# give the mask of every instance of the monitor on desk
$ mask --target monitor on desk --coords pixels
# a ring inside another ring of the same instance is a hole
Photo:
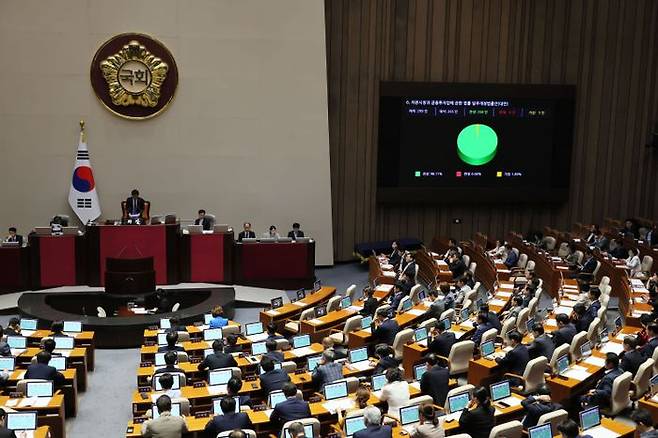
[[[371,379],[371,386],[373,390],[374,391],[378,391],[382,389],[383,387],[387,382],[386,376],[384,372],[383,374],[381,374],[373,375]]]
[[[365,316],[361,321],[361,328],[362,330],[367,329],[371,327],[373,321],[373,317],[371,316]]]
[[[0,357],[0,370],[14,371],[15,367],[15,357],[10,356],[8,357]]]
[[[419,405],[413,405],[400,408],[400,420],[403,427],[410,424],[416,423],[420,421],[419,414]]]
[[[345,418],[345,427],[344,432],[347,437],[351,437],[357,432],[366,429],[365,421],[363,415],[359,416]]]
[[[260,355],[267,353],[267,351],[266,342],[256,342],[252,343],[252,354],[253,356]]]
[[[463,322],[468,320],[470,316],[470,309],[468,308],[463,308],[460,313],[461,321]]]
[[[580,349],[580,353],[582,358],[585,358],[590,356],[592,352],[592,345],[590,341],[586,341],[585,343],[581,345]]]
[[[42,381],[37,382],[26,382],[26,397],[52,397],[54,393],[54,385],[52,381]]]
[[[491,397],[494,402],[509,397],[511,394],[510,384],[509,379],[501,382],[490,385],[490,389]]]
[[[34,411],[30,412],[6,412],[6,427],[11,430],[36,430],[37,426],[37,412]]]
[[[340,307],[341,309],[345,309],[349,308],[352,304],[351,298],[352,297],[346,296],[342,298],[340,302]]]
[[[206,348],[208,349],[204,349],[204,358],[205,358],[211,354],[214,354],[214,350],[211,348]]]
[[[282,369],[282,364],[278,362],[274,362],[274,368],[275,370],[280,369]],[[261,375],[265,373],[265,372],[259,364],[258,371],[259,375]]]
[[[222,329],[220,328],[214,328],[210,329],[209,327],[209,329],[205,329],[203,332],[203,337],[204,341],[211,341],[215,340],[222,339]]]
[[[281,297],[277,297],[272,299],[271,300],[271,307],[272,309],[276,309],[282,307],[283,305],[283,298]]]
[[[298,237],[294,240],[298,243],[309,243],[311,239],[310,237]]]
[[[423,364],[419,364],[415,365],[413,369],[414,373],[414,379],[419,382],[423,375],[427,370],[427,364],[425,363],[421,363]]]
[[[608,330],[606,327],[599,332],[599,337],[600,341],[602,344],[608,342],[609,340],[609,335]]]
[[[272,391],[268,396],[268,405],[272,410],[279,403],[285,401],[287,398],[283,392],[284,391],[277,390],[276,391]]]
[[[224,233],[228,232],[230,227],[229,226],[228,224],[215,224],[213,229],[214,233]]]
[[[320,290],[321,288],[321,280],[316,280],[313,285],[313,291],[316,292]]]
[[[156,367],[161,366],[165,366],[166,364],[164,357],[166,353],[164,352],[156,352],[155,355],[155,365]]]
[[[7,337],[6,341],[10,348],[13,349],[25,349],[27,346],[27,338],[26,338],[22,336],[7,336]]]
[[[165,333],[158,333],[157,338],[157,344],[160,345],[167,345],[167,334]]]
[[[352,349],[354,350],[349,350],[349,362],[353,364],[365,361],[368,361],[368,354],[367,347],[361,347],[363,348]]]
[[[423,327],[416,329],[414,333],[414,338],[415,342],[420,342],[425,340],[428,336],[428,332],[427,327]]]
[[[494,354],[495,348],[494,341],[490,340],[491,341],[486,341],[481,344],[480,348],[481,356],[486,358]]]
[[[181,408],[180,403],[171,403],[171,416],[181,416]],[[160,417],[160,414],[158,410],[156,405],[152,405],[152,419],[156,419]]]
[[[654,386],[657,385],[658,385],[658,374],[652,376],[650,380],[650,385]]]
[[[188,225],[187,228],[188,233],[191,235],[196,235],[203,234],[203,226],[201,225]]]
[[[319,318],[325,315],[326,315],[326,307],[324,306],[318,306],[314,308],[314,316],[317,318]]]
[[[623,324],[622,317],[620,316],[616,318],[614,322],[617,331],[619,331],[623,326]]]
[[[535,319],[533,318],[529,318],[526,322],[526,329],[528,333],[532,333],[532,331],[535,325]]]
[[[296,295],[298,300],[304,299],[306,297],[306,293],[304,288],[300,288],[302,289],[297,290]]]
[[[562,375],[568,370],[569,366],[569,356],[567,355],[562,355],[557,359],[556,363],[556,367],[555,371],[557,375]]]
[[[418,294],[418,300],[425,300],[427,298],[427,294],[425,290],[421,290]]]
[[[58,371],[63,371],[67,369],[67,358],[64,356],[55,356],[50,359],[48,365],[54,367]]]
[[[82,323],[79,321],[64,321],[63,325],[63,330],[64,332],[73,333],[81,333],[82,331]]]
[[[451,321],[449,318],[445,318],[440,321],[439,322],[440,325],[442,325],[444,330],[450,330],[452,325]]]
[[[223,412],[221,408],[221,402],[222,398],[216,398],[212,400],[213,402],[213,414],[216,415],[223,415]],[[240,397],[238,396],[234,396],[233,398],[235,401],[235,408],[234,413],[239,413],[240,411]]]
[[[160,320],[160,328],[163,329],[169,329],[171,328],[171,324],[169,319],[167,318],[163,318],[161,319]]]
[[[74,346],[75,338],[71,337],[55,336],[57,337],[53,337],[53,338],[55,342],[55,349],[65,349],[69,350],[74,348]]]
[[[585,431],[594,427],[600,425],[601,421],[599,409],[600,407],[596,406],[579,412],[579,417],[582,430]]]
[[[543,424],[536,426],[528,428],[528,438],[550,438],[554,437],[552,433],[551,422]]]
[[[213,386],[218,385],[224,385],[228,383],[232,376],[232,371],[229,367],[225,369],[218,369],[209,371],[208,376],[208,381],[209,385]]]
[[[33,331],[37,330],[38,320],[34,319],[21,319],[20,322],[20,326],[22,330],[26,330]]]
[[[310,335],[306,334],[307,335],[302,335],[293,337],[292,339],[293,347],[294,349],[303,348],[307,347],[311,345],[311,340]]]
[[[309,372],[311,372],[315,369],[322,358],[321,354],[320,356],[316,356],[310,357],[308,359],[308,363],[307,368]]]
[[[405,312],[411,309],[413,305],[411,299],[407,299],[402,302],[402,306],[401,311],[404,312]]]
[[[248,238],[246,237],[241,240],[241,243],[246,244],[254,244],[258,242],[258,239],[256,238]]]
[[[326,401],[347,397],[348,395],[348,389],[346,380],[333,383],[327,384],[326,383],[323,389],[325,399]]]
[[[470,401],[470,392],[464,392],[457,394],[448,397],[448,405],[449,413],[454,413],[462,410],[466,408]]]
[[[155,385],[155,390],[158,391],[162,391],[163,389],[160,382],[160,377],[165,373],[162,373],[155,376],[154,375]],[[171,389],[176,390],[180,389],[180,382],[181,380],[178,375],[173,375],[173,384],[171,388]]]
[[[260,334],[264,332],[264,330],[262,322],[252,322],[254,323],[249,323],[245,324],[245,334],[248,336]]]

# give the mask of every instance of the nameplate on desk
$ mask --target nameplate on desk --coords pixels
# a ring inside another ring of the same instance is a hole
[[[195,322],[193,324],[194,327],[199,327],[203,325],[203,323],[199,321]]]
[[[305,302],[301,301],[296,301],[291,304],[294,304],[295,306],[302,307],[303,307],[307,305]]]
[[[193,416],[196,418],[206,418],[211,416],[211,415],[210,411],[200,411],[202,412],[198,412]]]
[[[197,364],[202,362],[202,359],[200,358],[191,358],[190,357],[189,362],[193,364]]]
[[[257,376],[255,375],[244,376],[244,380],[248,382],[255,381],[257,380]]]
[[[260,405],[256,405],[252,406],[252,411],[256,412],[263,411],[267,410],[267,406],[264,404],[258,404]]]
[[[153,362],[141,362],[140,364],[140,368],[145,368],[153,366]]]
[[[151,325],[153,326],[148,326],[148,328],[146,329],[153,331],[157,331],[159,330],[159,326],[155,325]]]
[[[138,418],[134,418],[133,421],[134,424],[139,424],[143,423],[148,419],[144,417],[136,417]]]
[[[156,343],[152,341],[145,341],[144,344],[145,347],[151,347],[156,345]]]
[[[193,343],[198,343],[202,342],[202,339],[200,338],[193,338],[195,339],[190,339],[190,342]]]
[[[196,388],[201,388],[206,386],[205,382],[201,381],[199,382],[197,382],[193,383],[193,387]]]
[[[140,386],[142,387],[138,387],[138,392],[141,393],[149,393],[151,391],[151,387],[147,386]]]

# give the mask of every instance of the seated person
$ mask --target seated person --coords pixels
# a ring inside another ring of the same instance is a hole
[[[4,332],[5,335],[10,336],[21,336],[21,331],[20,322],[19,318],[13,317],[9,320],[9,321],[8,325]]]
[[[240,397],[240,406],[252,406],[252,402],[249,395],[239,394],[242,388],[243,384],[242,379],[235,377],[231,377],[227,383],[227,395],[230,397]]]
[[[166,334],[167,345],[162,346],[158,347],[158,352],[177,351],[181,351],[181,352],[185,351],[183,347],[176,345],[178,342],[178,333],[175,331],[171,331]]]
[[[343,378],[343,368],[342,364],[334,362],[334,355],[333,351],[328,350],[324,351],[318,364],[312,373],[312,380],[316,388],[320,390],[327,384],[332,383]]]
[[[427,370],[421,375],[420,384],[421,394],[430,395],[437,406],[444,406],[449,388],[449,382],[450,374],[448,369],[440,364],[440,360],[435,354],[430,354],[426,357],[427,363]]]
[[[25,374],[24,379],[40,379],[53,381],[55,386],[59,387],[63,385],[65,381],[64,375],[55,369],[57,368],[48,365],[52,355],[45,351],[40,351],[36,356],[36,363],[29,365]]]
[[[614,242],[614,249],[611,243],[609,254],[616,259],[625,259],[628,257],[629,253],[625,247],[622,239],[616,239],[612,242]]]
[[[472,290],[466,283],[466,279],[463,275],[456,279],[456,294],[455,305],[461,305],[465,298],[466,294]]]
[[[552,402],[550,391],[550,386],[547,385],[540,387],[535,395],[530,395],[521,402],[522,407],[524,408],[525,416],[523,420],[523,426],[526,430],[531,427],[536,426],[540,417],[545,414],[551,412],[561,409],[563,409],[562,405]]]
[[[215,339],[212,344],[213,353],[206,356],[202,362],[198,364],[198,369],[201,371],[219,369],[219,368],[238,367],[237,363],[234,357],[230,354],[224,352],[224,347],[223,342],[219,339]]]
[[[590,289],[588,292],[589,299],[591,303],[587,308],[587,312],[592,320],[597,317],[598,312],[601,307],[601,304],[599,300],[601,293],[599,289]]]
[[[579,277],[585,280],[591,280],[592,275],[597,265],[597,261],[594,256],[592,250],[588,247],[585,251],[585,259],[583,264],[580,268],[578,274]]]
[[[292,230],[288,233],[288,237],[294,240],[299,237],[305,237],[304,233],[300,228],[300,224],[296,222],[292,224]]]
[[[290,424],[288,428],[288,432],[289,438],[307,438],[305,433],[304,426],[301,422],[294,422]]]
[[[219,433],[236,429],[252,429],[253,427],[251,422],[247,413],[241,412],[235,413],[236,403],[232,397],[225,397],[221,399],[220,404],[222,415],[217,415],[207,423],[204,430],[207,436],[212,437],[216,437]]]
[[[212,219],[208,217],[206,217],[206,212],[203,208],[198,210],[198,216],[196,220],[195,218],[194,225],[202,225],[202,229],[205,230],[211,230],[212,228]]]
[[[364,409],[363,415],[366,428],[354,433],[353,438],[392,438],[392,425],[382,425],[382,415],[380,409],[375,406],[369,406]]]
[[[644,409],[635,409],[631,414],[631,420],[636,423],[636,430],[637,435],[641,438],[658,438],[658,431],[654,427],[654,423],[650,412]]]
[[[267,351],[264,356],[271,358],[274,362],[278,363],[282,363],[284,360],[284,353],[280,351],[277,351],[278,345],[276,341],[272,340],[265,340]]]
[[[50,353],[52,357],[62,356],[61,355],[61,353],[55,352],[56,344],[55,340],[51,338],[47,338],[42,341],[42,347],[43,351]]]
[[[170,328],[169,328],[164,331],[168,333],[171,332],[184,332],[188,331],[186,326],[181,324],[179,318],[177,317],[172,317],[168,319],[170,323]]]
[[[347,408],[344,413],[342,408],[337,410],[338,418],[338,424],[341,429],[343,429],[345,423],[345,419],[350,413],[364,410],[369,405],[369,401],[372,395],[371,390],[366,386],[362,385],[357,388],[355,395],[355,404],[351,408]]]
[[[488,438],[490,434],[491,430],[494,426],[494,418],[495,408],[491,405],[491,401],[488,390],[484,387],[479,387],[474,391],[473,396],[469,404],[462,412],[459,419],[459,424],[461,428],[461,432],[469,434],[473,438]]]
[[[485,314],[489,320],[489,321],[494,329],[495,328],[500,332],[502,329],[502,325],[499,318],[497,314],[489,310],[489,308],[488,304],[484,304],[479,307],[479,312]]]
[[[228,325],[229,321],[228,319],[224,317],[223,307],[217,304],[211,311],[212,318],[209,323],[209,328],[220,328],[224,327]]]
[[[402,300],[407,294],[403,290],[401,282],[396,281],[393,287],[391,297],[389,303],[393,312],[396,312]]]
[[[645,359],[652,358],[655,349],[658,345],[658,324],[652,321],[647,328],[648,340],[645,344],[640,350]],[[2,351],[0,348],[0,353]]]
[[[268,357],[262,357],[260,363],[263,372],[260,376],[261,387],[264,393],[268,394],[272,391],[277,390],[281,390],[287,382],[290,382],[290,378],[286,371],[282,369],[275,369],[274,361]]]
[[[396,320],[390,318],[387,309],[380,309],[377,313],[377,315],[371,326],[372,342],[375,344],[384,343],[392,346],[396,335],[401,329]]]
[[[626,268],[630,270],[629,275],[632,277],[641,272],[641,262],[638,253],[637,249],[629,248],[628,253],[630,254],[626,260],[625,264]]]
[[[167,438],[180,437],[188,431],[184,416],[171,416],[171,398],[166,395],[161,395],[156,401],[156,406],[160,416],[156,419],[147,419],[142,425],[142,429],[141,433],[143,437],[151,437],[158,438],[165,437]]]
[[[626,219],[623,227],[620,231],[620,234],[625,237],[628,237],[635,238],[639,237],[639,227],[635,221],[631,219]]]
[[[509,269],[510,269],[516,266],[519,257],[516,251],[513,251],[513,248],[511,244],[507,243],[505,245],[507,256],[503,263]]]
[[[562,438],[593,438],[589,435],[580,435],[579,425],[571,419],[567,419],[558,425],[557,431],[561,434]]]
[[[69,336],[64,333],[63,334],[64,325],[63,321],[54,321],[51,325],[51,329],[52,335],[50,336],[57,337],[67,337]]]
[[[451,331],[446,331],[442,324],[436,324],[431,331],[427,341],[427,348],[429,352],[444,357],[448,357],[452,347],[457,341],[455,334]]]
[[[386,371],[386,379],[387,383],[382,387],[381,392],[380,400],[387,402],[388,408],[388,415],[397,419],[399,419],[399,412],[400,408],[408,405],[410,400],[409,384],[404,379],[401,368],[391,368]]]
[[[126,199],[126,212],[127,216],[126,219],[139,220],[143,217],[143,213],[145,209],[145,201],[139,196],[140,192],[136,189],[131,190],[131,196]]]
[[[552,339],[545,333],[543,324],[539,323],[535,323],[532,328],[533,340],[528,347],[528,352],[531,360],[538,357],[543,356],[550,360],[552,357],[555,346]]]
[[[8,229],[9,235],[5,238],[5,242],[15,242],[20,246],[24,245],[23,244],[23,236],[17,234],[17,230],[15,227],[11,227]]]
[[[365,316],[369,316],[374,315],[376,310],[379,305],[379,301],[374,296],[374,290],[368,286],[363,289],[363,306],[360,312],[361,315]]]
[[[648,314],[642,314],[639,319],[642,329],[636,334],[636,338],[638,346],[641,347],[645,345],[648,342],[649,338],[648,330],[648,326],[654,322],[654,318]]]
[[[270,421],[276,430],[280,430],[286,422],[312,417],[308,402],[307,402],[302,399],[297,397],[297,388],[292,382],[286,382],[282,387],[283,392],[286,397],[286,400],[279,402],[273,410],[270,416]],[[269,391],[265,391],[265,394],[269,394]]]
[[[464,272],[463,276],[465,279],[466,285],[467,285],[472,289],[474,289],[475,285],[475,280],[473,276],[473,273],[469,270],[468,270]]]
[[[11,356],[12,354],[11,349],[7,342],[6,343],[6,338],[4,335],[4,331],[1,325],[0,327],[0,356]]]
[[[251,230],[251,223],[246,221],[243,225],[243,231],[238,234],[238,240],[240,243],[243,239],[248,238],[256,238],[256,236],[255,232]]]
[[[285,339],[285,337],[277,333],[277,327],[274,323],[270,323],[265,327],[268,335],[267,340],[276,340]]]
[[[556,322],[559,329],[552,333],[552,338],[556,348],[560,346],[565,343],[570,344],[577,332],[575,327],[570,321],[569,317],[566,314],[562,313],[556,316]]]
[[[620,368],[624,371],[629,371],[634,378],[641,364],[646,360],[642,354],[637,348],[637,342],[635,336],[625,336],[623,340],[623,351],[620,355],[621,363]]]
[[[232,333],[226,336],[226,345],[224,349],[224,352],[229,354],[234,353],[240,353],[243,351],[242,346],[238,345],[239,335],[235,334],[236,333]]]
[[[572,267],[577,267],[579,263],[578,260],[577,247],[576,249],[575,243],[571,242],[568,245],[568,253],[564,258],[565,263]]]
[[[446,261],[454,279],[459,278],[463,275],[468,268],[465,264],[462,257],[460,253],[452,252]]]
[[[523,336],[518,331],[514,330],[507,334],[512,349],[507,352],[503,358],[496,358],[495,361],[505,372],[523,376],[526,366],[530,359],[527,347],[522,344]],[[521,380],[516,378],[511,378],[510,380],[511,384],[518,386],[522,384]]]
[[[164,373],[159,375],[158,379],[158,383],[159,383],[162,389],[162,393],[167,395],[171,398],[181,398],[181,392],[179,389],[175,390],[172,389],[174,382],[174,377],[169,373]],[[178,378],[178,376],[175,377]]]
[[[411,438],[444,438],[445,434],[442,423],[439,419],[439,415],[437,409],[431,404],[426,403],[419,406],[419,424],[415,427],[415,431],[412,433]]]
[[[405,275],[411,279],[414,279],[416,274],[416,264],[414,255],[410,252],[406,251],[404,258],[404,264],[399,265],[401,266],[399,278],[402,278],[402,275]]]
[[[399,362],[394,358],[394,352],[391,346],[387,344],[378,344],[375,348],[375,356],[377,360],[373,365],[374,365],[373,375],[380,374],[385,372],[391,368],[396,368],[399,366]]]
[[[334,359],[339,360],[344,359],[348,357],[348,350],[342,346],[336,344],[331,337],[328,336],[323,338],[322,342],[323,350],[326,351],[332,351],[334,354]]]
[[[472,341],[476,344],[476,348],[480,348],[479,347],[483,334],[487,331],[494,327],[491,324],[487,315],[482,313],[478,313],[476,320],[476,326],[475,331],[472,337]]]
[[[593,320],[591,316],[587,311],[585,304],[579,302],[574,305],[572,313],[571,321],[574,325],[576,329],[577,333],[588,330],[590,325]]]
[[[184,374],[185,372],[184,370],[176,366],[178,360],[178,356],[176,352],[172,351],[169,351],[164,354],[165,367],[160,368],[156,369],[152,377],[152,378],[156,378],[159,374],[166,373],[180,373]]]
[[[614,353],[607,353],[605,361],[605,374],[599,381],[594,389],[590,390],[587,394],[582,396],[580,400],[583,407],[598,406],[602,408],[609,407],[612,391],[613,381],[624,372],[619,367],[619,357]]]
[[[451,254],[456,254],[460,256],[463,254],[463,249],[459,246],[459,242],[454,238],[449,238],[448,243],[448,248],[445,254],[444,255],[444,261],[447,261]]]
[[[269,228],[268,232],[263,233],[263,237],[268,238],[280,239],[280,236],[275,225],[271,225]]]
[[[426,313],[428,319],[433,317],[439,319],[444,311],[455,307],[456,294],[451,290],[450,285],[446,282],[439,283],[439,291],[441,294],[434,290],[430,290],[430,296],[433,300],[428,311]]]
[[[495,259],[499,259],[503,260],[506,258],[507,254],[505,246],[505,242],[499,241],[501,240],[496,240],[495,247],[494,249],[487,251],[487,254],[491,257]]]
[[[585,243],[589,245],[593,245],[594,242],[596,237],[597,233],[600,232],[599,226],[596,224],[591,224],[589,230],[586,234],[584,238]]]
[[[509,311],[504,314],[504,320],[518,317],[518,315],[522,309],[526,307],[523,304],[523,297],[518,295],[512,297],[512,306]]]

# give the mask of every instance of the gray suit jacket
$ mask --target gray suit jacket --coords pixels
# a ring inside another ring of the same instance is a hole
[[[175,416],[171,416],[170,412],[163,412],[158,419],[144,421],[142,425],[142,437],[163,438],[181,438],[182,434],[187,432],[187,427],[183,417]]]

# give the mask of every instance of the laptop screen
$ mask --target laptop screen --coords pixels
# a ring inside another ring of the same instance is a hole
[[[314,308],[314,314],[316,318],[319,318],[325,315],[326,315],[326,307],[322,306],[319,306]]]
[[[464,309],[463,308],[460,314],[461,316],[461,320],[464,321],[468,319],[469,319],[470,314],[470,310],[467,308]]]
[[[350,417],[345,419],[345,434],[350,437],[359,431],[366,429],[365,421],[363,416],[357,416],[355,417]]]
[[[167,334],[165,333],[159,333],[157,336],[157,344],[160,345],[167,345],[167,341],[166,338]]]
[[[211,386],[218,385],[225,385],[231,379],[232,375],[232,369],[220,369],[218,370],[214,370],[209,372],[209,383]]]
[[[180,380],[181,380],[178,375],[173,375],[173,381],[172,388],[170,389],[176,390],[180,389]],[[155,379],[155,390],[157,391],[161,391],[163,390],[162,386],[160,382],[160,378],[163,374],[159,374]]]
[[[371,384],[373,391],[379,391],[387,382],[387,380],[385,374],[377,374],[379,375],[374,375],[371,380]]]
[[[551,424],[550,422],[538,426],[532,427],[528,429],[529,438],[552,438],[552,433]]]
[[[414,376],[415,380],[419,381],[422,377],[422,376],[427,370],[427,365],[423,363],[424,364],[419,364],[414,366]]]
[[[212,314],[204,314],[204,324],[208,326],[213,318]]]
[[[563,355],[558,358],[556,362],[556,370],[557,374],[563,374],[569,367],[569,359],[568,355]]]
[[[216,415],[223,415],[223,412],[221,408],[221,402],[222,398],[215,398],[217,399],[213,399],[213,414]],[[233,398],[235,401],[235,413],[239,413],[240,411],[240,397],[238,396],[234,396]]]
[[[591,354],[592,346],[590,342],[591,341],[588,341],[581,345],[580,350],[582,356],[588,356]]]
[[[79,321],[64,321],[64,325],[63,330],[64,332],[77,333],[82,332],[82,323]]]
[[[462,410],[466,408],[470,401],[470,395],[468,392],[464,392],[448,397],[448,407],[450,413],[454,413]]]
[[[489,356],[493,354],[495,350],[494,342],[492,341],[487,341],[483,343],[482,343],[480,348],[482,357],[483,356]]]
[[[401,310],[404,311],[411,309],[413,304],[409,298],[402,303],[402,306]]]
[[[165,356],[165,352],[158,352],[160,353],[155,353],[155,366],[162,366],[166,365],[166,363],[164,357]]]
[[[20,326],[22,330],[33,330],[31,331],[37,330],[37,325],[38,321],[35,319],[21,319],[20,322]]]
[[[347,397],[348,393],[347,382],[343,381],[342,382],[338,382],[330,384],[326,384],[324,387],[325,399],[327,400],[331,400],[340,398]]]
[[[603,343],[608,342],[609,338],[609,334],[607,328],[602,329],[599,334],[601,343]]]
[[[508,380],[501,382],[497,383],[490,386],[492,401],[497,401],[509,397],[511,394],[510,388],[510,384]]]
[[[535,319],[533,318],[529,318],[526,322],[526,328],[528,332],[532,332],[533,329],[535,324]]]
[[[619,330],[623,326],[623,322],[621,316],[619,317],[617,317],[614,322],[615,324],[616,329]]]
[[[27,344],[27,340],[25,337],[19,336],[7,336],[7,343],[11,349],[25,349]]]
[[[209,349],[204,349],[204,357],[205,359],[208,355],[213,354],[214,354],[214,350],[211,348],[207,348]]]
[[[282,369],[282,364],[278,362],[274,362],[274,370],[281,369]],[[259,374],[260,375],[265,373],[265,372],[259,364],[258,370]]]
[[[297,349],[298,348],[302,348],[307,347],[311,345],[311,342],[310,335],[300,335],[302,336],[297,336],[293,337],[293,348]]]
[[[444,330],[450,330],[451,326],[451,321],[449,318],[445,318],[438,323],[441,324],[442,324]]]
[[[599,425],[600,423],[600,419],[599,406],[594,407],[590,408],[583,411],[579,412],[581,427],[584,430],[586,430]]]
[[[180,403],[172,403],[171,406],[171,416],[181,416]],[[160,415],[156,406],[154,405],[152,408],[152,419],[158,419]]]
[[[650,380],[650,384],[653,385],[658,385],[658,374],[657,374],[653,376],[652,376]]]
[[[419,405],[413,405],[401,408],[400,409],[400,418],[402,426],[414,423],[419,422]]]
[[[427,296],[427,295],[426,291],[423,290],[419,292],[417,297],[418,297],[419,300],[424,300]]]
[[[253,335],[260,334],[264,332],[263,324],[260,322],[256,322],[252,323],[249,323],[245,325],[245,332],[247,336]]]
[[[309,424],[305,425],[304,426],[304,434],[306,438],[315,438],[313,434],[313,426]],[[286,428],[284,432],[285,438],[291,438],[291,436],[287,429]]]
[[[162,318],[164,319],[160,319],[160,328],[163,329],[167,329],[171,328],[170,320],[168,319]]]
[[[55,343],[55,348],[58,349],[73,349],[74,347],[74,343],[75,339],[72,337],[54,337]]]
[[[66,357],[62,356],[56,356],[51,358],[48,364],[48,365],[53,367],[57,369],[55,370],[61,371],[66,370]]]
[[[11,430],[35,430],[37,426],[37,412],[8,412],[6,419],[6,427]]]
[[[53,397],[53,381],[47,381],[45,382],[27,382],[27,386],[26,395],[29,397]]]
[[[0,357],[0,370],[4,370],[13,371],[15,367],[15,358],[13,357]]]
[[[365,361],[369,360],[368,359],[368,354],[367,347],[363,347],[363,348],[354,349],[349,351],[349,359],[350,363],[355,363]]]
[[[308,371],[313,371],[317,366],[322,357],[323,356],[314,356],[308,358]]]
[[[341,301],[340,305],[341,309],[345,309],[351,306],[351,298],[348,296],[341,298]]]
[[[266,342],[254,342],[256,343],[252,343],[252,355],[261,355],[266,353],[267,351]]]
[[[222,339],[222,329],[220,328],[215,328],[211,329],[205,329],[203,332],[203,336],[205,341],[215,340],[220,339]]]
[[[426,339],[428,336],[427,328],[426,327],[423,327],[416,329],[414,333],[415,340],[416,342],[420,342]]]
[[[273,409],[277,404],[286,400],[286,397],[282,391],[273,391],[269,394],[268,399],[268,403],[269,407]]]
[[[372,316],[365,316],[361,321],[361,328],[364,329],[370,328],[371,324],[372,324],[373,318]]]

